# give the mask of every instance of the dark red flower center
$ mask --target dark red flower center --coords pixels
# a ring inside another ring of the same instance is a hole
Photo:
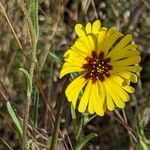
[[[92,79],[92,81],[93,83],[97,81],[97,80],[104,81],[106,77],[110,77],[109,69],[110,70],[112,70],[112,65],[110,65],[110,61],[111,59],[110,57],[106,58],[104,58],[104,52],[100,52],[100,53],[98,56],[94,50],[92,53],[92,55],[93,56],[84,58],[86,59],[87,63],[83,65],[83,69],[84,67],[87,71],[86,75],[85,73],[85,78],[88,79]]]

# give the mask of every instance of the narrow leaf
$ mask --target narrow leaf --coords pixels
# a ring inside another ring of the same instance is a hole
[[[137,116],[137,127],[139,134],[139,149],[142,150],[149,150],[150,148],[150,144],[148,144],[148,141],[145,135],[144,130],[143,124],[142,121],[140,112]]]
[[[89,141],[90,140],[95,137],[97,137],[97,134],[93,133],[92,133],[88,135],[78,144],[78,145],[75,150],[82,150],[83,148]]]
[[[27,88],[27,93],[31,93],[32,91],[32,81],[30,76],[28,72],[27,70],[26,72],[26,70],[22,68],[18,69],[24,74],[26,80]]]
[[[15,128],[16,130],[19,135],[19,137],[21,137],[22,139],[23,133],[22,127],[18,118],[16,115],[16,114],[12,106],[8,100],[6,104],[6,105],[9,115],[10,115],[15,126]]]
[[[39,4],[38,0],[32,0],[31,13],[33,26],[36,34],[36,38],[38,38],[39,31],[39,27],[38,16],[38,4],[39,6],[38,2]]]
[[[62,61],[56,54],[49,51],[48,52],[48,53],[53,60],[59,64],[62,64]]]
[[[59,126],[60,128],[60,123],[62,110],[63,99],[61,94],[60,98],[60,102],[57,109],[57,113],[55,122],[54,126],[54,130],[52,136],[50,147],[50,150],[56,150],[58,138],[59,130],[60,132]]]
[[[38,88],[35,88],[35,90],[33,96],[33,101],[32,105],[33,103],[32,116],[32,120],[35,128],[37,128],[38,117],[38,113],[39,99],[39,92]]]

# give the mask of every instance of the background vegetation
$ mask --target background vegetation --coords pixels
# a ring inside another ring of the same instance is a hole
[[[26,149],[38,149],[42,150],[47,149],[70,150],[76,149],[77,150],[83,149],[94,150],[132,150],[137,149],[150,150],[150,136],[150,59],[150,0],[38,0],[24,0],[24,4],[22,0],[1,0],[0,3],[0,150],[12,149],[17,150],[22,149],[27,141]],[[124,110],[117,110],[113,112],[107,112],[104,117],[82,115],[70,108],[70,106],[64,95],[64,90],[69,81],[69,76],[65,79],[60,80],[58,76],[62,64],[63,54],[75,39],[74,27],[76,23],[80,23],[84,24],[89,21],[93,21],[99,18],[103,25],[108,27],[115,26],[125,34],[129,33],[133,34],[135,43],[139,45],[139,51],[141,52],[142,60],[141,65],[143,68],[141,74],[138,74],[139,82],[133,86],[136,88],[136,92],[131,96],[131,100]],[[27,121],[29,116],[29,123],[23,124],[25,116]],[[28,115],[28,109],[30,103],[30,110]],[[38,60],[34,59],[35,53]]]

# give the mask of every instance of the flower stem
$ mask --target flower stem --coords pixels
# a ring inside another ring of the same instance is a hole
[[[80,141],[82,129],[84,122],[84,116],[82,116],[79,124],[76,136],[76,140],[78,144]]]
[[[52,136],[50,147],[50,150],[56,150],[57,145],[58,137],[60,130],[59,126],[60,128],[61,113],[62,115],[63,104],[64,96],[65,98],[64,94],[60,94],[59,98],[58,96],[58,101],[59,103],[57,109],[57,113],[55,122],[54,126],[54,130]],[[65,78],[62,82],[63,87],[62,90],[63,92],[66,88],[67,84],[66,85],[67,78]]]

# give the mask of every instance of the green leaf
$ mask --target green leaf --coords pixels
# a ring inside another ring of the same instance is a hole
[[[49,51],[48,52],[48,53],[50,56],[56,63],[60,64],[64,63],[62,61],[56,54]]]
[[[141,137],[139,140],[139,150],[150,150],[150,145],[146,144],[142,139]]]
[[[138,113],[137,118],[137,127],[139,134],[139,149],[142,150],[149,150],[150,148],[150,144],[148,144],[148,142],[146,141],[148,141],[145,135],[144,130],[143,123],[142,122],[141,115],[142,114]]]
[[[33,101],[32,105],[33,103],[32,115],[32,119],[34,127],[37,128],[38,117],[38,113],[39,99],[39,92],[38,88],[35,88],[35,90],[33,96]]]
[[[90,122],[90,121],[96,117],[96,115],[94,115],[91,117],[90,118],[88,113],[85,113],[84,116],[84,125],[85,125]]]
[[[76,113],[72,105],[71,106],[71,115],[73,120],[77,119],[76,118]]]
[[[85,137],[84,138],[78,145],[75,150],[82,150],[83,148],[89,141],[90,140],[95,137],[97,137],[97,134],[93,133],[90,134]]]
[[[29,71],[24,70],[26,69],[20,68],[19,69],[24,75],[26,80],[27,88],[27,94],[31,94],[32,90],[32,81],[30,76],[28,72]]]
[[[14,125],[19,137],[22,138],[23,136],[23,132],[21,124],[17,116],[16,115],[16,114],[12,106],[8,100],[6,104],[6,105],[8,112],[11,117],[14,124]]]
[[[38,2],[39,4],[38,0],[32,0],[31,11],[32,21],[34,29],[36,34],[36,38],[38,38],[39,31],[39,27],[38,16],[38,4],[39,6]]]

